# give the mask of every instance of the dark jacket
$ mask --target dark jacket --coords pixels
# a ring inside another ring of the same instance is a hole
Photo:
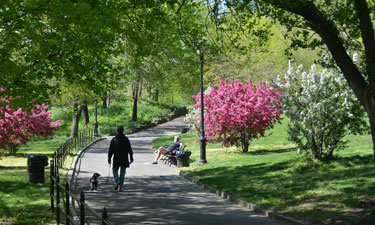
[[[130,161],[133,161],[133,154],[130,142],[128,138],[123,134],[117,134],[111,141],[108,153],[108,163],[112,162],[111,161],[112,155],[114,155],[113,160],[113,167],[117,168],[118,167],[122,166],[129,167],[129,162],[128,153],[130,156]]]

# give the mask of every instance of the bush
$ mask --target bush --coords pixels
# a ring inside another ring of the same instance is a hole
[[[227,80],[220,79],[220,83],[217,89],[213,87],[211,91],[204,95],[204,105],[206,112],[204,119],[207,133],[207,140],[213,142],[221,142],[223,146],[229,147],[235,145],[241,148],[243,152],[247,152],[251,141],[264,136],[266,130],[273,128],[274,124],[280,121],[281,111],[277,109],[274,102],[279,103],[279,96],[281,93],[274,90],[263,82],[259,82],[255,87],[250,79],[248,84],[242,83],[236,80],[231,83]],[[197,102],[194,107],[200,107],[200,93],[195,98]]]
[[[361,134],[367,127],[364,118],[364,110],[354,95],[354,94],[344,79],[344,76],[337,70],[324,70],[320,72],[316,72],[316,68],[313,64],[309,73],[303,71],[303,67],[299,66],[295,71],[290,61],[289,63],[289,69],[285,75],[286,81],[281,81],[279,77],[276,86],[282,90],[285,94],[279,98],[282,103],[280,107],[289,118],[291,123],[288,127],[288,133],[290,140],[294,142],[298,145],[299,149],[304,151],[309,155],[318,160],[325,161],[332,158],[334,150],[338,150],[344,148],[346,143],[343,139],[345,135],[350,133],[355,134]]]

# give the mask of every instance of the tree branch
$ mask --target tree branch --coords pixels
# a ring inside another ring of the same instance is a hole
[[[375,42],[373,25],[370,16],[368,6],[366,0],[355,0],[355,2],[358,7],[358,11],[359,15],[358,15],[360,23],[360,27],[363,43],[365,47],[366,65],[366,69],[369,81],[371,93],[375,93]]]
[[[306,1],[302,0],[296,1],[290,0],[286,1],[276,0],[269,0],[268,2],[277,7],[301,16],[306,20],[306,24],[320,36],[327,46],[336,62],[340,68],[349,84],[363,106],[366,106],[365,96],[368,89],[368,85],[361,73],[348,54],[343,44],[343,40],[339,36],[339,31],[333,22],[328,20],[326,16],[316,7],[312,1]]]
[[[30,67],[34,66],[40,63],[41,60],[38,59],[29,64]],[[44,60],[52,58],[59,55],[59,53],[54,53],[56,54],[49,54]]]
[[[185,0],[183,0],[175,14],[180,14],[180,12],[185,2]]]

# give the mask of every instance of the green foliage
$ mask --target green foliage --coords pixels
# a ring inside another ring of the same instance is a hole
[[[31,103],[38,103],[48,101],[48,97],[58,86],[58,82],[63,78],[69,82],[74,81],[91,88],[91,90],[102,90],[103,86],[99,84],[107,82],[107,77],[102,75],[108,70],[107,58],[114,40],[118,23],[114,18],[116,6],[103,1],[93,4],[89,1],[28,1],[5,1],[0,7],[3,17],[0,35],[0,45],[3,46],[0,51],[0,61],[4,63],[0,64],[0,86],[4,88],[3,95],[13,97],[14,104],[24,106]]]
[[[217,55],[209,55],[210,60],[207,61],[207,69],[205,73],[205,77],[209,84],[213,84],[217,83],[220,77],[227,77],[231,80],[247,81],[250,77],[255,83],[264,80],[275,80],[276,76],[286,70],[288,65],[285,63],[288,59],[292,59],[299,64],[302,63],[309,66],[314,63],[314,61],[318,59],[317,55],[318,51],[299,48],[290,48],[291,41],[285,38],[288,32],[285,27],[271,18],[262,16],[248,16],[246,12],[236,11],[234,10],[229,12],[218,21],[218,25],[210,29],[209,35],[217,38],[216,43],[222,48]]]
[[[138,105],[139,117],[136,123],[131,120],[133,102],[129,99],[125,99],[122,101],[114,101],[106,108],[104,108],[98,103],[98,114],[97,118],[100,131],[104,132],[104,136],[108,132],[115,132],[117,125],[123,125],[125,129],[125,132],[129,132],[133,128],[139,125],[153,122],[155,119],[165,117],[174,110],[175,105],[156,102],[149,100],[140,100]],[[57,106],[51,109],[53,119],[60,119],[65,121],[61,126],[63,128],[55,134],[66,136],[70,135],[72,117],[71,110],[63,107],[57,107]],[[95,107],[96,106],[90,105],[89,110],[90,124],[86,127],[83,122],[84,118],[81,115],[80,126],[81,130],[94,129]]]

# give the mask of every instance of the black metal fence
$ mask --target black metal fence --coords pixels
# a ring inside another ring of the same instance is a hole
[[[81,132],[74,138],[70,138],[56,150],[52,157],[52,159],[50,162],[50,188],[51,208],[52,212],[56,214],[56,219],[57,225],[61,224],[61,221],[65,221],[65,224],[78,224],[82,225],[86,223],[86,212],[88,211],[99,221],[104,225],[113,225],[108,219],[107,209],[104,207],[101,215],[94,210],[85,203],[85,197],[82,190],[79,197],[72,192],[70,184],[66,181],[64,185],[60,183],[59,171],[62,167],[67,156],[72,153],[72,150],[85,145],[97,138],[94,134],[93,130],[90,130]],[[76,221],[72,215],[72,211],[70,207],[72,202],[77,202],[79,207],[79,221]]]
[[[72,153],[72,150],[84,145],[92,141],[96,138],[94,135],[94,131],[92,130],[86,130],[88,131],[83,131],[78,133],[77,137],[71,138],[70,138],[63,143],[55,152],[52,157],[53,162],[54,160],[55,170],[58,170],[57,171],[62,167],[67,156]]]

